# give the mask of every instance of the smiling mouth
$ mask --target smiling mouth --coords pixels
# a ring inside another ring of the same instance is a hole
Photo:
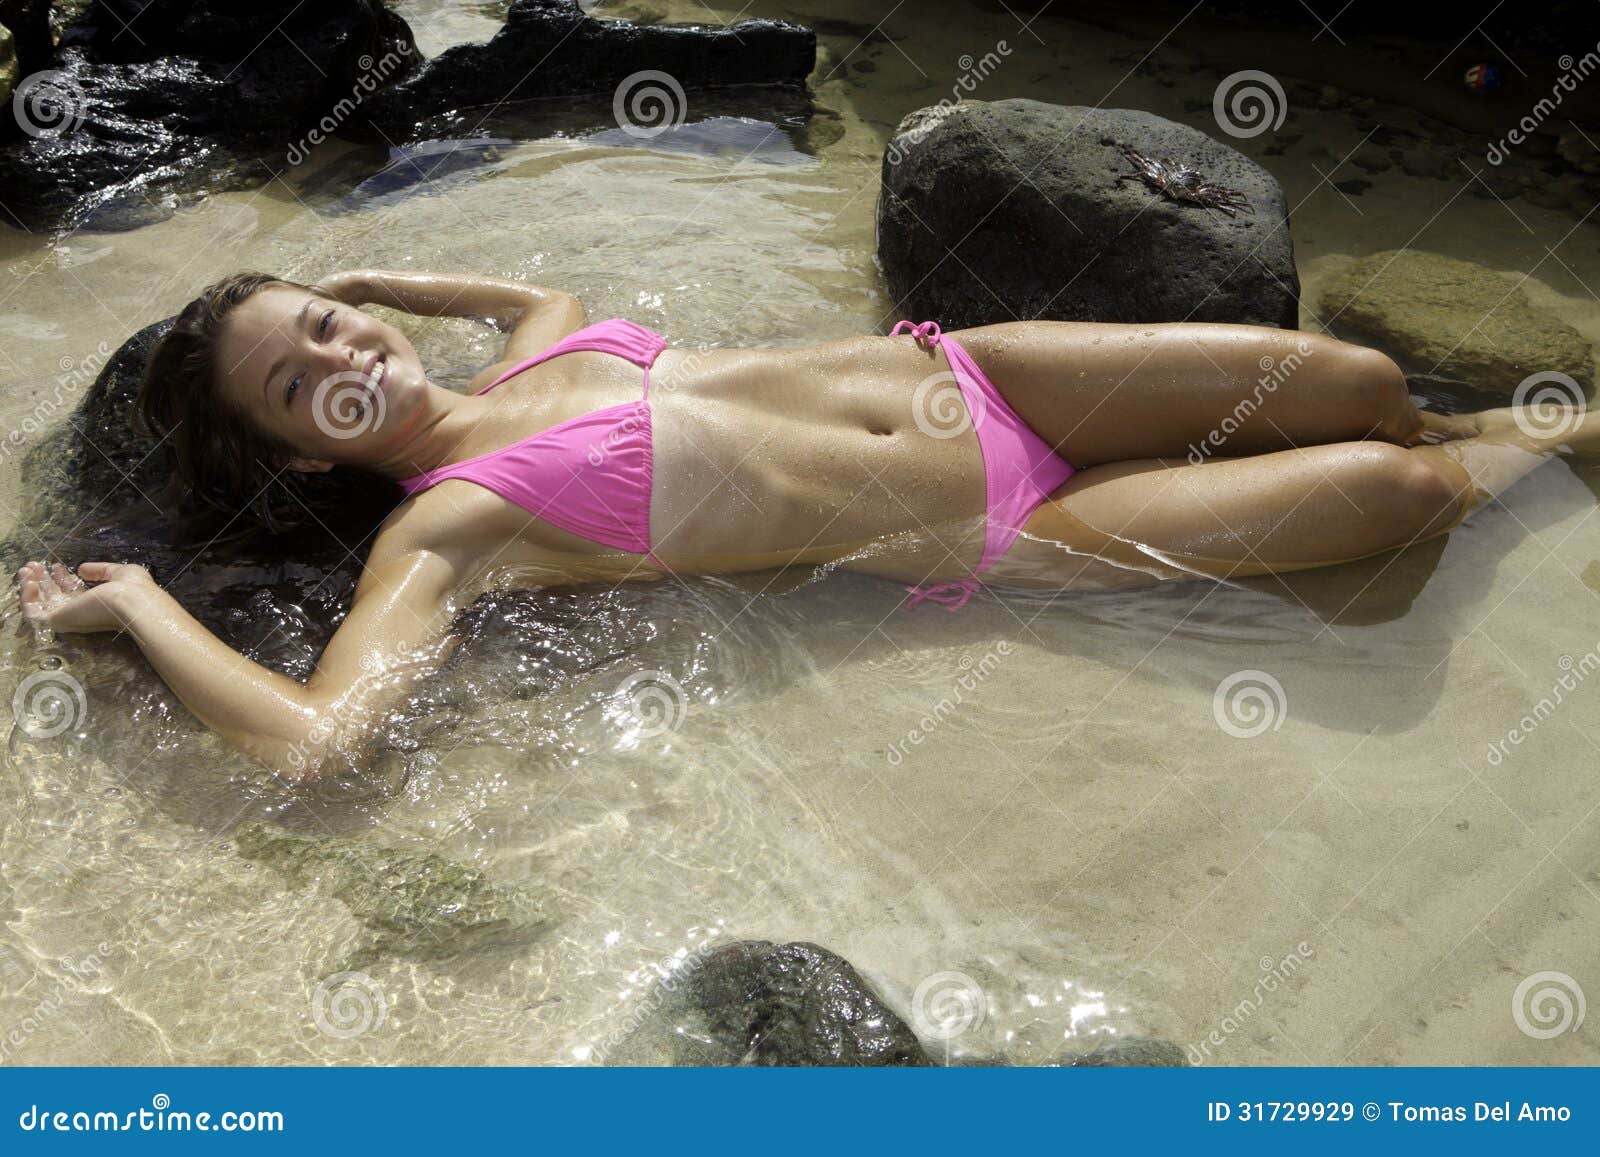
[[[379,393],[387,377],[387,363],[386,356],[380,354],[375,360],[372,367],[367,376],[365,383],[370,393]]]

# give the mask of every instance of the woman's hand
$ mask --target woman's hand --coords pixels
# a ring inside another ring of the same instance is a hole
[[[74,572],[62,565],[30,561],[18,571],[23,614],[27,619],[59,631],[74,632],[94,632],[121,629],[125,624],[124,615],[134,600],[128,597],[142,587],[154,587],[154,581],[143,566],[103,562],[84,562]]]

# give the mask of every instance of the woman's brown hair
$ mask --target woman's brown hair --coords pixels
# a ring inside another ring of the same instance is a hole
[[[262,289],[281,285],[329,298],[324,290],[258,272],[238,272],[213,283],[178,314],[171,329],[152,352],[135,406],[134,423],[139,433],[161,439],[174,455],[177,477],[190,494],[218,511],[246,515],[272,532],[293,529],[310,520],[345,512],[354,499],[363,506],[379,492],[398,498],[398,490],[387,480],[338,467],[324,474],[309,474],[284,467],[297,451],[280,438],[258,427],[228,399],[221,386],[218,352],[222,330],[237,307]]]

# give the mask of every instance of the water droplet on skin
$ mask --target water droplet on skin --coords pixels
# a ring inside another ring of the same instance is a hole
[[[63,661],[61,657],[56,655],[48,655],[42,657],[39,662],[40,669],[51,670],[59,669],[63,666]]]

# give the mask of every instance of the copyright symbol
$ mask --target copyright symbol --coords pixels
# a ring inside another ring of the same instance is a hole
[[[1364,1105],[1362,1110],[1363,1116],[1368,1122],[1378,1121],[1381,1112],[1380,1107],[1375,1103],[1369,1102]]]

